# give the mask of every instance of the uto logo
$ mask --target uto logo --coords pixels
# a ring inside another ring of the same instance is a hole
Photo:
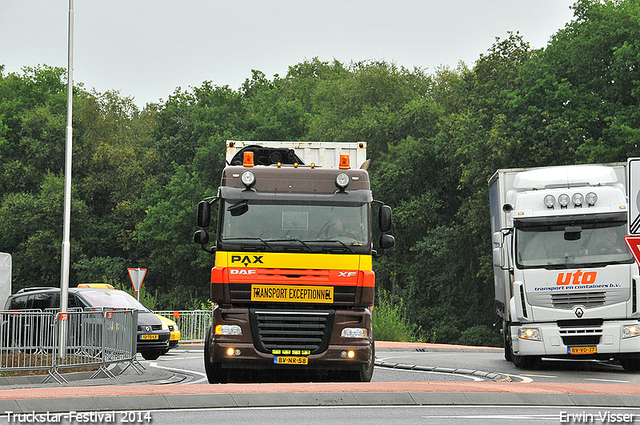
[[[597,275],[597,271],[584,272],[578,270],[573,273],[559,273],[558,275],[556,285],[567,285],[571,284],[575,285],[584,284],[594,284],[596,280]]]
[[[263,256],[262,255],[258,256],[254,255],[250,256],[246,255],[245,256],[233,255],[231,258],[231,262],[232,264],[237,263],[242,263],[246,267],[250,264],[256,264],[258,263],[263,264],[262,260]]]

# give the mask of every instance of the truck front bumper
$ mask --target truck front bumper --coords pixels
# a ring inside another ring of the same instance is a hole
[[[597,358],[601,359],[618,358],[640,357],[640,335],[623,338],[623,327],[630,325],[640,325],[637,320],[603,322],[601,326],[569,327],[560,327],[555,323],[547,323],[525,324],[511,326],[510,331],[514,354],[522,356],[541,356],[561,358]],[[521,329],[537,330],[540,339],[519,337]]]
[[[327,350],[319,354],[304,356],[285,354],[278,355],[262,353],[256,350],[252,343],[243,343],[221,342],[216,341],[212,344],[211,351],[212,361],[220,364],[222,368],[245,369],[280,369],[291,368],[345,370],[355,369],[369,362],[373,354],[370,343],[365,345],[330,345]],[[276,359],[281,356],[288,357],[307,357],[306,364],[294,365],[276,363]],[[354,353],[349,358],[349,352]]]

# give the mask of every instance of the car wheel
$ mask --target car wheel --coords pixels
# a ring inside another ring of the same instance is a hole
[[[161,350],[151,350],[149,351],[145,351],[141,352],[142,357],[146,360],[154,360],[158,359],[162,352]]]

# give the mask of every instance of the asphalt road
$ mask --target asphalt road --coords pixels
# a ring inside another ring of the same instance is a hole
[[[423,348],[391,347],[383,347],[376,350],[377,365],[372,382],[427,381],[444,381],[467,382],[497,381],[555,383],[593,383],[640,384],[640,373],[628,373],[618,365],[604,362],[588,360],[559,360],[545,359],[534,369],[527,370],[517,369],[512,363],[505,360],[502,350],[490,349],[470,349],[442,348],[432,351]],[[160,368],[185,374],[185,383],[206,383],[203,360],[203,353],[201,347],[175,349],[153,362],[145,362],[152,368]],[[290,377],[270,374],[256,379],[260,382],[284,382],[291,381]],[[318,380],[318,377],[306,376],[308,381]]]
[[[503,359],[503,350],[469,347],[383,343],[377,346],[377,364],[372,383],[346,383],[324,382],[299,376],[266,376],[253,383],[222,385],[208,385],[204,373],[202,346],[183,346],[152,362],[140,360],[147,370],[140,376],[131,369],[113,379],[73,380],[66,384],[40,384],[38,380],[16,380],[0,378],[0,423],[37,423],[43,418],[15,417],[6,412],[25,414],[37,412],[88,412],[95,415],[112,413],[113,417],[95,416],[73,421],[64,417],[44,418],[46,423],[114,423],[195,424],[223,420],[232,423],[324,423],[420,423],[569,423],[578,421],[562,413],[578,415],[582,412],[591,412],[586,422],[640,422],[640,391],[638,374],[628,374],[617,365],[586,361],[559,362],[546,360],[537,370],[521,371]]]

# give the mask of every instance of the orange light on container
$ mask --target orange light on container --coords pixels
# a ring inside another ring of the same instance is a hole
[[[243,166],[246,167],[250,168],[254,166],[254,153],[252,152],[244,152],[243,161]]]
[[[349,155],[347,154],[341,154],[340,157],[339,165],[339,169],[349,169],[350,167],[349,159]]]

